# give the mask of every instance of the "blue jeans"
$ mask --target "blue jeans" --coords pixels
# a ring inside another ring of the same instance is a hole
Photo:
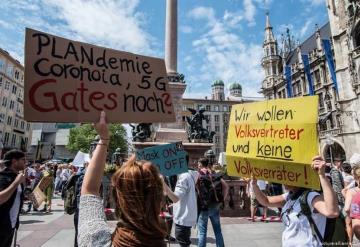
[[[216,240],[216,246],[219,247],[224,247],[224,242],[221,230],[219,210],[218,208],[210,208],[206,211],[201,211],[199,216],[198,223],[198,247],[206,247],[207,232],[208,218],[210,218],[211,224],[212,224]]]

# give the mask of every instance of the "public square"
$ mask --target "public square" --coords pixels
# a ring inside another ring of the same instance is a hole
[[[0,247],[73,247],[103,246],[156,247],[165,246],[270,247],[359,246],[360,226],[360,0],[81,0],[2,0],[0,6]],[[169,243],[168,223],[173,221],[171,236],[177,239]]]
[[[18,234],[18,244],[22,247],[68,247],[73,246],[74,240],[74,236],[73,215],[64,215],[63,207],[57,204],[64,204],[59,197],[55,197],[52,213],[48,214],[41,212],[33,212],[20,216],[20,226]],[[275,223],[268,223],[260,222],[250,223],[246,218],[221,218],[222,228],[226,246],[233,247],[241,246],[246,247],[277,247],[281,246],[281,234],[283,226],[281,222]],[[208,246],[216,246],[213,231],[209,222],[208,237]],[[193,228],[191,237],[192,241],[192,246],[197,246],[197,232]],[[116,221],[110,221],[108,225],[115,227]],[[172,242],[170,246],[180,246]]]

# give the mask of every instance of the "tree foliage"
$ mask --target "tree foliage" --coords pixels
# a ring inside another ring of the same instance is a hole
[[[87,153],[89,153],[91,141],[92,143],[97,134],[93,127],[89,124],[84,124],[78,127],[74,128],[70,130],[69,142],[66,148],[73,152],[81,151]],[[121,124],[109,124],[110,137],[110,141],[108,151],[109,155],[113,154],[117,148],[121,148],[121,153],[126,154],[128,149],[126,130]]]

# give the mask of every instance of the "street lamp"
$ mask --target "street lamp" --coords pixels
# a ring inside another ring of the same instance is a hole
[[[100,140],[100,136],[98,134],[90,144],[90,151],[89,149],[90,159],[92,156],[92,154],[95,149],[97,145]]]
[[[326,138],[325,141],[328,146],[329,144],[329,148],[330,154],[331,163],[333,166],[333,162],[332,147],[333,143],[334,145],[334,140],[332,139],[332,135],[330,134],[326,134],[325,137]]]
[[[211,165],[212,167],[215,161],[215,155],[212,149],[207,150],[204,154],[204,157],[208,159],[210,167]]]

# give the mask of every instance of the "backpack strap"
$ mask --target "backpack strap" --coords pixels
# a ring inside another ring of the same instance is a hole
[[[310,192],[310,190],[305,190],[307,191],[304,191],[299,200],[301,209],[301,213],[306,216],[309,222],[313,236],[317,236],[321,243],[325,242],[324,241],[324,239],[319,231],[317,226],[312,217],[312,213],[310,208],[307,202],[308,195]]]

